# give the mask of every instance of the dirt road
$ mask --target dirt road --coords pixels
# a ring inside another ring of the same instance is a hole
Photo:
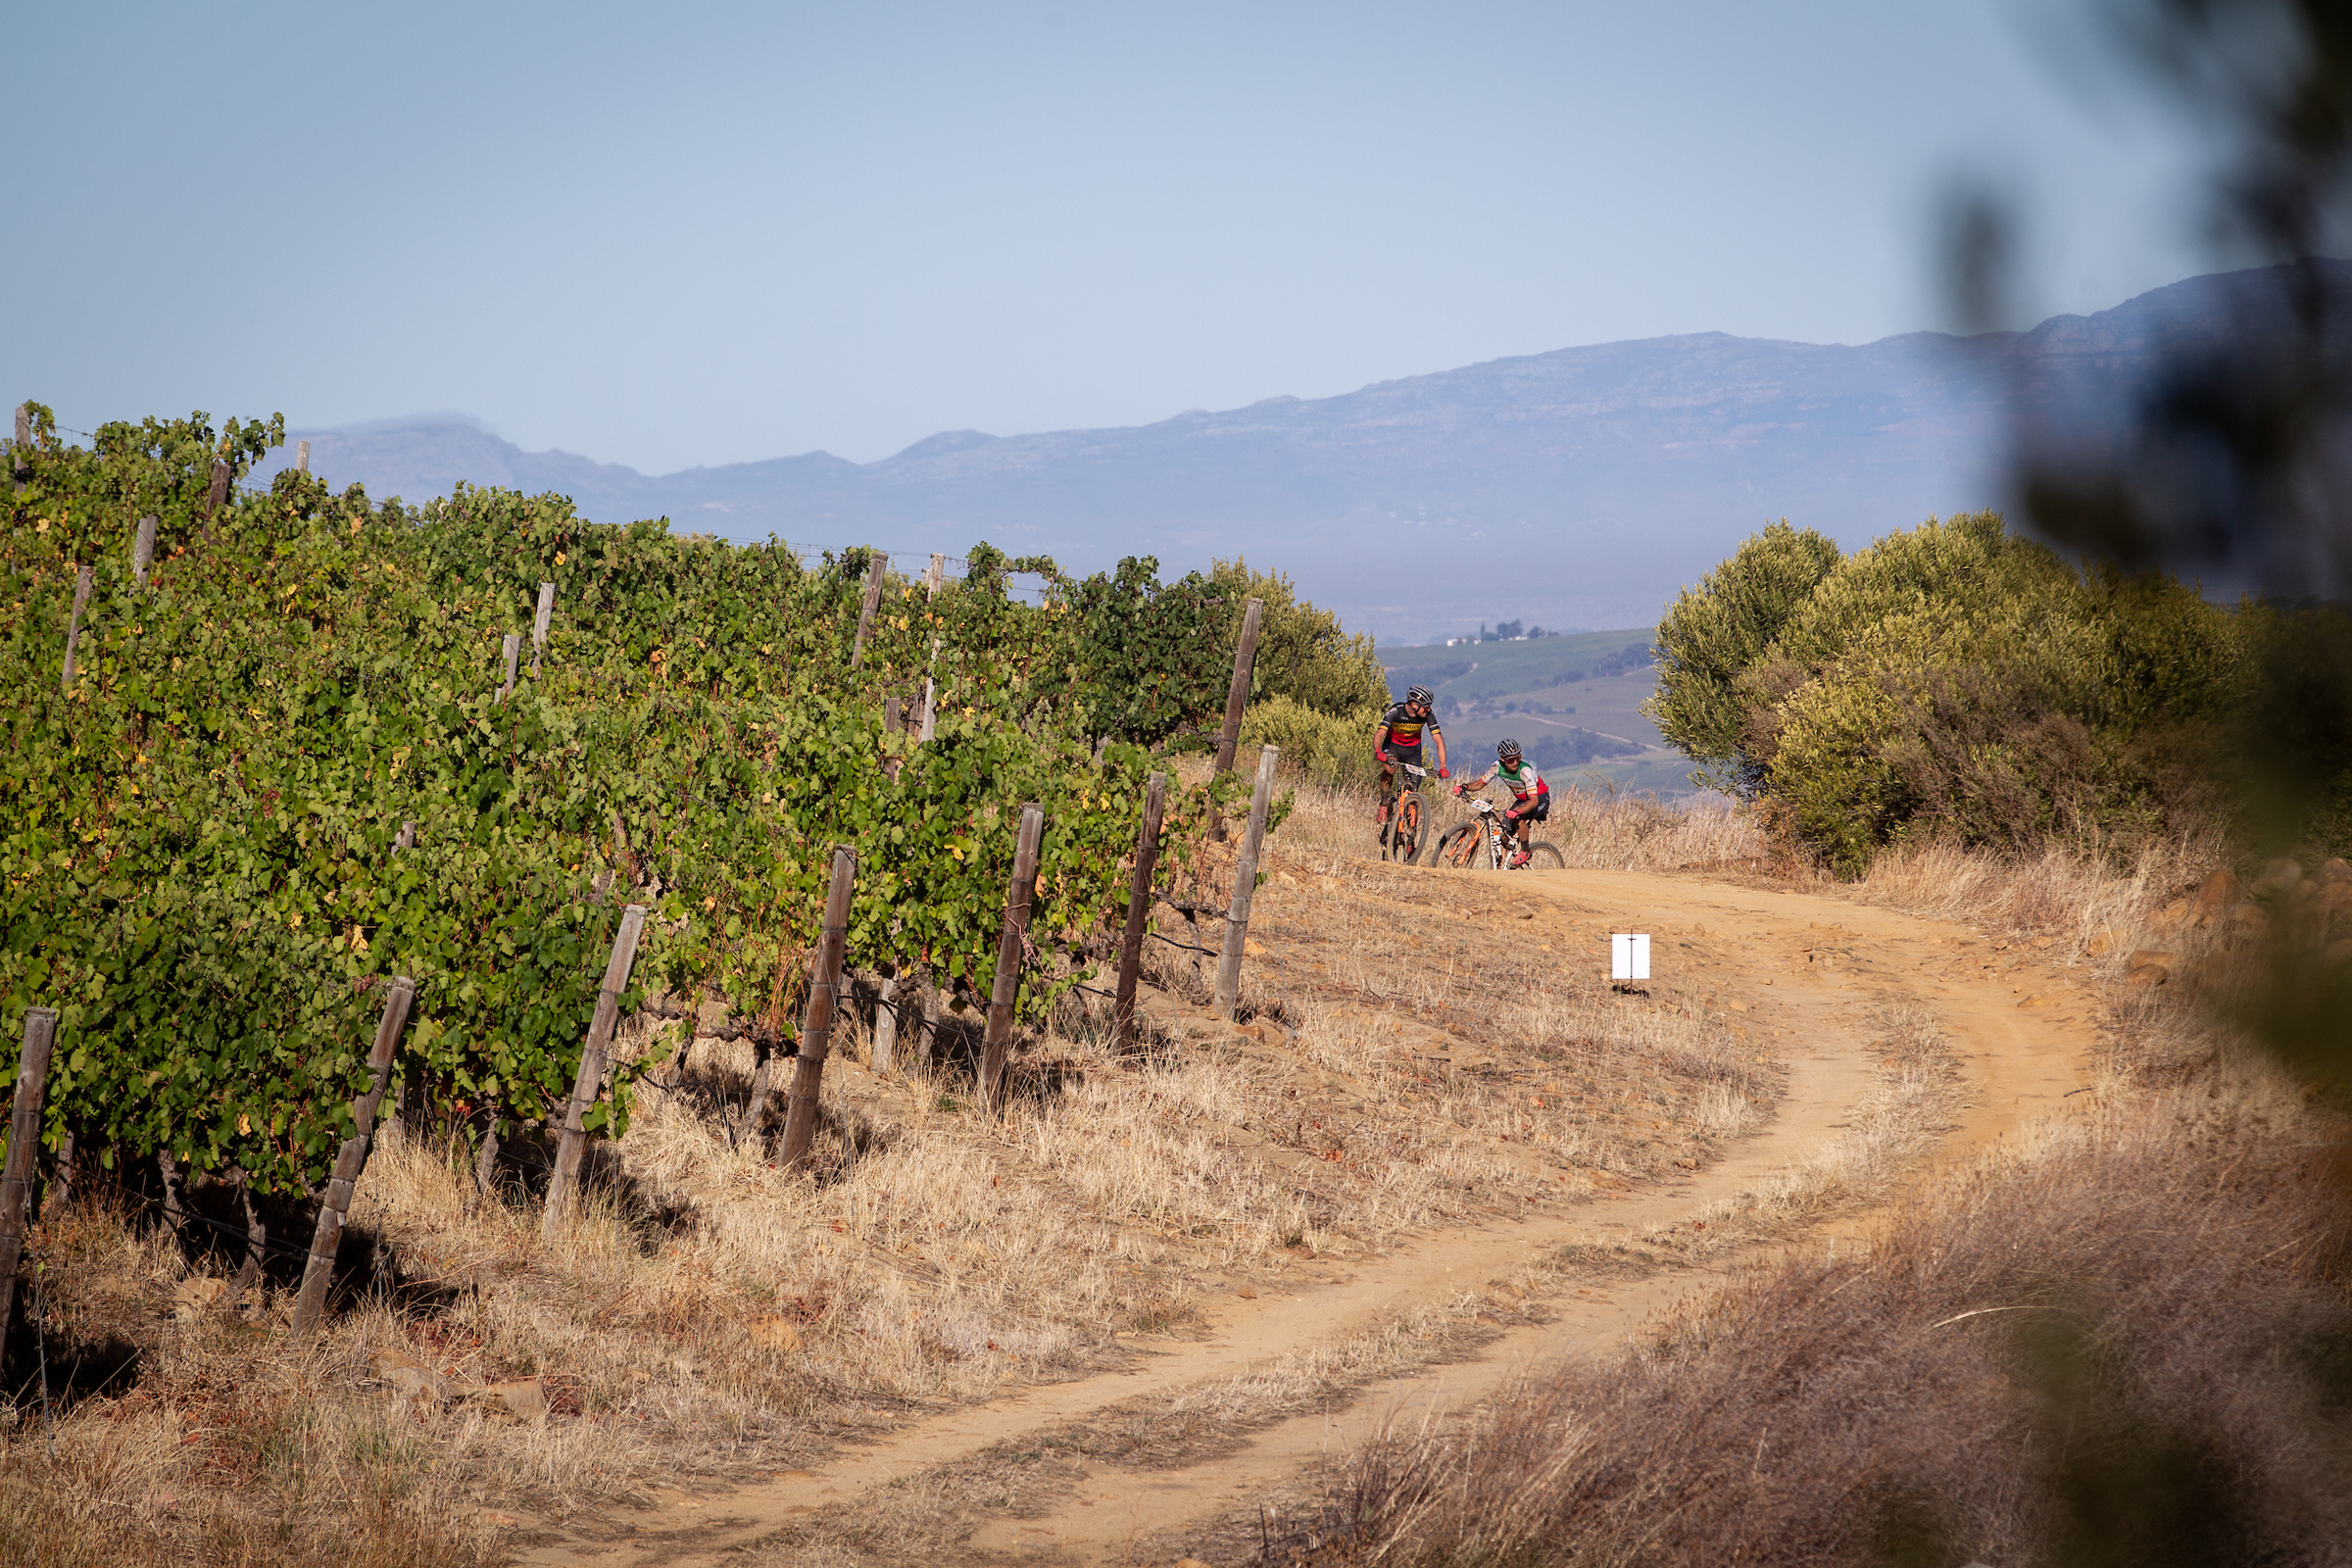
[[[1969,1098],[1925,1171],[2062,1106],[2095,1042],[2094,1007],[2079,979],[1976,931],[1830,898],[1650,874],[1573,871],[1518,874],[1519,885],[1547,899],[1546,933],[1563,953],[1601,956],[1609,930],[1649,931],[1658,984],[1698,988],[1788,1063],[1788,1090],[1769,1124],[1708,1169],[1684,1179],[1519,1223],[1434,1237],[1332,1278],[1209,1305],[1206,1337],[1158,1343],[1131,1369],[1043,1388],[907,1424],[886,1441],[716,1496],[676,1496],[597,1539],[571,1535],[529,1550],[522,1561],[627,1564],[758,1563],[797,1555],[789,1538],[829,1515],[901,1506],[923,1474],[1143,1399],[1209,1384],[1369,1332],[1381,1319],[1443,1299],[1566,1247],[1634,1237],[1738,1194],[1802,1160],[1834,1135],[1878,1079],[1873,1006],[1901,999],[1925,1004],[1953,1044],[1965,1070]],[[1363,1388],[1345,1407],[1295,1417],[1235,1438],[1205,1458],[1176,1467],[1075,1466],[1044,1504],[970,1516],[965,1552],[973,1561],[1164,1562],[1186,1545],[1214,1549],[1203,1529],[1296,1486],[1300,1476],[1395,1414],[1473,1402],[1535,1362],[1616,1344],[1678,1295],[1711,1286],[1708,1268],[1666,1271],[1630,1282],[1595,1275],[1543,1303],[1549,1320],[1505,1330],[1465,1360]]]

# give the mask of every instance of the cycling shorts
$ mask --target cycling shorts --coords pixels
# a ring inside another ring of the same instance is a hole
[[[1547,821],[1550,812],[1551,799],[1549,791],[1537,794],[1532,800],[1515,802],[1514,808],[1518,812],[1520,821]]]
[[[1407,747],[1398,745],[1392,741],[1387,749],[1393,760],[1383,764],[1384,775],[1396,771],[1399,765],[1407,763],[1417,766],[1425,766],[1422,747],[1418,745]],[[1409,782],[1418,782],[1409,775],[1401,775]]]

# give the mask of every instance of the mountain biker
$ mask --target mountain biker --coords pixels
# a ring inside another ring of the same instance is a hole
[[[1526,865],[1531,853],[1519,830],[1526,824],[1547,820],[1550,808],[1550,789],[1534,763],[1524,761],[1520,744],[1508,737],[1498,744],[1496,765],[1475,780],[1465,779],[1454,787],[1457,797],[1481,789],[1498,777],[1513,791],[1514,805],[1504,812],[1505,829],[1517,846],[1507,864],[1511,869]]]
[[[1375,756],[1382,766],[1381,783],[1382,799],[1376,812],[1376,823],[1386,826],[1398,764],[1423,765],[1423,730],[1436,741],[1439,779],[1450,778],[1443,734],[1433,715],[1434,694],[1426,685],[1411,685],[1402,701],[1388,709],[1376,731]]]

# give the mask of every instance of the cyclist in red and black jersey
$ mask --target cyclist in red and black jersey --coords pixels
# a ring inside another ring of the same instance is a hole
[[[1427,686],[1415,685],[1409,688],[1404,700],[1387,710],[1376,731],[1375,755],[1382,767],[1382,801],[1376,811],[1376,822],[1386,825],[1398,762],[1424,766],[1424,733],[1436,742],[1437,777],[1449,779],[1444,736],[1433,715],[1434,695]]]

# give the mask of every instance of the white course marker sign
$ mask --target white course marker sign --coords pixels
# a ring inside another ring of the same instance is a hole
[[[1612,980],[1620,982],[1650,979],[1649,934],[1643,933],[1613,933],[1610,938],[1612,951]]]

